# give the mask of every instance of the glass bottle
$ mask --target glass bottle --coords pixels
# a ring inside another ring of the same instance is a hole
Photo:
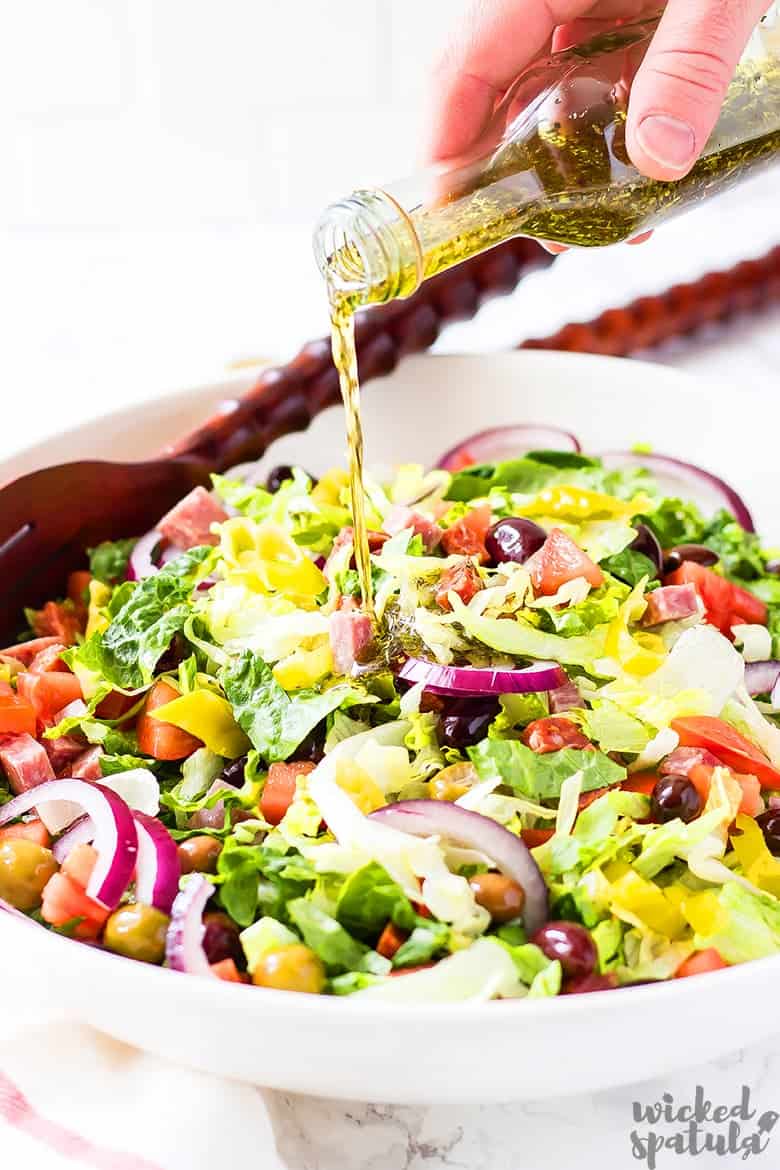
[[[660,18],[624,25],[583,45],[546,57],[522,72],[498,107],[487,129],[468,157],[387,188],[359,190],[326,210],[315,231],[315,254],[333,298],[349,309],[411,295],[422,281],[505,240],[521,235],[577,246],[604,245],[626,240],[780,158],[780,18],[774,3],[754,32],[730,86],[718,122],[701,157],[687,177],[675,182],[660,182],[641,175],[629,160],[624,137],[630,88]]]

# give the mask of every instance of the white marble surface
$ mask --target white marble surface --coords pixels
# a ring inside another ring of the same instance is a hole
[[[218,376],[232,360],[253,357],[285,360],[305,338],[324,332],[324,303],[309,255],[308,228],[286,226],[175,232],[15,232],[4,239],[2,281],[5,286],[4,399],[12,404],[12,424],[0,428],[0,455],[104,409]],[[649,1163],[631,1152],[632,1101],[648,1104],[667,1091],[683,1104],[699,1084],[716,1103],[735,1103],[743,1083],[750,1087],[758,1114],[780,1105],[780,1043],[768,1042],[761,1047],[667,1081],[568,1100],[498,1107],[420,1108],[331,1103],[270,1092],[262,1094],[275,1138],[258,1146],[256,1165],[274,1170],[524,1170],[618,1170]],[[567,320],[587,319],[607,307],[764,251],[778,240],[777,211],[778,178],[771,178],[667,228],[642,249],[572,256],[557,262],[553,270],[527,280],[513,297],[487,307],[478,321],[449,330],[439,348],[489,351],[549,332]],[[707,415],[707,382],[725,379],[733,386],[737,410],[757,409],[775,418],[773,396],[780,384],[780,309],[650,356],[702,375],[702,425],[720,425]],[[726,1170],[741,1164],[741,1154],[702,1154],[690,1164]],[[686,1167],[690,1158],[665,1149],[656,1156],[659,1168]],[[780,1129],[757,1165],[780,1166]],[[518,1051],[517,1062],[533,1060],[533,1053]],[[669,1044],[685,1044],[685,1036],[669,1036]]]

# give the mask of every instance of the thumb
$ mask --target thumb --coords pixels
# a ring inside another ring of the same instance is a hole
[[[766,0],[670,0],[632,86],[627,127],[627,146],[633,162],[648,177],[661,180],[676,180],[687,174],[700,155],[718,119],[725,95],[750,34],[766,10]]]

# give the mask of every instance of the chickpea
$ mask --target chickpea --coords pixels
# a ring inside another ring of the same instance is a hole
[[[294,944],[266,952],[262,957],[252,973],[252,977],[254,985],[274,989],[317,994],[322,992],[325,982],[325,969],[319,957],[308,947],[302,944]]]
[[[104,942],[109,949],[124,956],[148,963],[159,964],[164,960],[166,935],[169,923],[169,917],[155,908],[141,903],[135,903],[118,908],[108,919],[105,927]]]
[[[182,874],[188,874],[193,872],[208,873],[217,873],[217,862],[222,849],[222,844],[218,839],[205,835],[199,835],[187,839],[181,842],[178,847],[178,853]]]
[[[488,911],[495,922],[504,923],[516,918],[521,914],[525,900],[524,889],[516,882],[502,874],[489,872],[473,876],[469,883],[474,893],[476,902]]]
[[[28,912],[40,905],[43,890],[49,880],[57,871],[58,867],[51,851],[29,840],[22,838],[10,838],[0,842],[0,897],[20,911]]]

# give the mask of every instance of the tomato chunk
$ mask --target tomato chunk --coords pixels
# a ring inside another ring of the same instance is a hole
[[[54,926],[62,926],[76,919],[83,919],[74,929],[75,936],[81,939],[94,939],[99,936],[105,923],[109,916],[110,911],[88,896],[82,886],[66,873],[58,872],[51,877],[44,888],[42,898],[41,915],[45,921]]]
[[[310,761],[294,762],[287,763],[273,763],[269,770],[260,800],[260,812],[267,822],[275,825],[280,823],[295,796],[297,777],[312,772],[316,764]]]
[[[529,571],[532,583],[537,594],[548,596],[554,595],[562,585],[579,577],[583,577],[595,588],[603,584],[604,578],[602,571],[567,534],[560,529],[552,528],[543,546],[525,562],[525,568]]]
[[[38,819],[33,819],[29,821],[16,823],[0,828],[0,841],[7,839],[24,839],[29,840],[45,848],[51,848],[51,837],[43,822]]]
[[[81,685],[76,675],[68,671],[48,670],[43,672],[26,671],[19,674],[17,678],[17,692],[34,710],[38,720],[44,723],[52,723],[55,715],[70,703],[82,697]]]
[[[730,966],[722,958],[716,948],[707,948],[706,950],[696,951],[679,966],[675,974],[675,978],[683,978],[724,969]]]
[[[31,624],[34,634],[38,637],[54,636],[66,646],[74,645],[79,634],[83,632],[83,623],[72,601],[68,600],[62,603],[51,601],[46,603],[41,610],[33,613],[31,617]]]
[[[745,623],[766,625],[768,616],[767,606],[747,590],[735,585],[714,571],[694,562],[684,561],[680,568],[664,577],[664,585],[694,584],[705,608],[705,620],[716,627],[726,636],[733,640],[731,625]]]
[[[152,717],[151,712],[179,697],[179,692],[167,683],[161,680],[154,684],[148,695],[136,725],[139,748],[142,753],[156,759],[169,761],[187,758],[204,745],[201,740],[173,725]]]
[[[230,958],[225,958],[211,965],[211,972],[218,978],[226,982],[239,983],[249,983],[248,977],[240,972],[237,967],[234,959]]]
[[[384,928],[381,934],[376,947],[377,952],[385,958],[392,959],[408,937],[407,933],[396,926],[393,922],[388,922]]]
[[[465,560],[459,564],[454,565],[443,572],[435,594],[435,599],[438,605],[445,611],[450,611],[452,607],[448,596],[450,592],[455,592],[465,604],[469,603],[476,594],[484,588],[483,582],[475,565],[471,561]]]
[[[632,774],[627,780],[621,782],[620,787],[622,790],[651,796],[658,779],[657,775],[652,772],[641,772]]]
[[[739,732],[721,719],[709,716],[690,716],[677,719],[672,722],[672,728],[678,735],[682,746],[707,748],[736,773],[756,776],[763,787],[780,788],[780,771],[772,765],[760,749]]]
[[[764,810],[764,803],[761,793],[761,783],[754,774],[737,773],[730,769],[730,773],[739,784],[742,789],[742,800],[738,812],[754,817]],[[704,806],[708,799],[712,781],[713,768],[706,764],[696,764],[689,771],[688,778],[696,789]]]
[[[7,692],[4,688],[0,693],[0,734],[14,734],[25,733],[34,736],[36,732],[36,715],[32,705],[21,696],[13,692],[9,686]]]
[[[564,748],[588,749],[593,746],[575,723],[561,716],[552,716],[533,721],[524,730],[521,737],[523,743],[537,754],[544,754],[560,750]]]

